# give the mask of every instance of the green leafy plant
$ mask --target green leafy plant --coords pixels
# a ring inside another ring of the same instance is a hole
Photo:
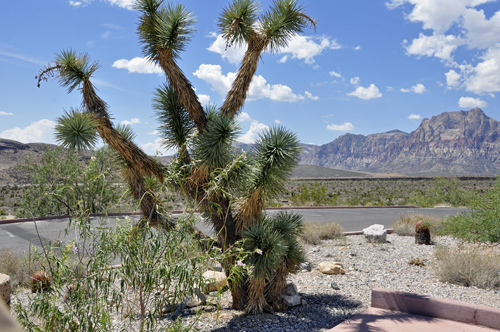
[[[478,193],[474,195],[469,205],[470,209],[457,216],[451,216],[444,220],[441,234],[449,235],[470,242],[485,242],[495,243],[500,242],[500,179],[498,179],[493,188],[480,196]]]
[[[92,213],[103,212],[118,201],[119,197],[114,183],[115,179],[110,164],[111,157],[106,149],[98,149],[90,159],[89,167],[86,168],[86,163],[75,150],[67,150],[60,147],[54,149],[48,149],[42,153],[40,163],[35,163],[29,156],[21,167],[26,173],[31,185],[26,187],[21,197],[18,208],[15,213],[17,217],[24,217],[71,214],[74,207],[74,202],[78,200],[84,209]]]

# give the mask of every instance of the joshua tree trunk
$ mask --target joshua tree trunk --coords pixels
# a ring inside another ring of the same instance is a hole
[[[180,102],[186,109],[190,117],[196,125],[199,133],[202,133],[205,129],[207,121],[205,113],[191,84],[182,71],[177,65],[170,55],[170,51],[166,50],[160,50],[159,63],[167,76],[170,83],[174,88],[175,93],[177,94]]]
[[[267,41],[264,37],[254,34],[249,40],[247,49],[243,59],[242,64],[237,73],[237,76],[231,88],[226,97],[223,105],[220,110],[221,114],[232,117],[236,115],[243,105],[245,101],[249,87],[258,64],[262,52],[267,45]]]

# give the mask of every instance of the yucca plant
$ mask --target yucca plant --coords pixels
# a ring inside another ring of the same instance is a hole
[[[219,20],[220,31],[226,40],[228,46],[246,44],[247,50],[234,82],[222,106],[209,105],[205,110],[201,105],[191,84],[177,64],[191,39],[196,21],[191,11],[182,5],[167,4],[160,0],[137,0],[135,5],[140,14],[138,33],[145,57],[163,69],[168,82],[157,89],[153,98],[153,104],[159,123],[159,130],[166,148],[176,148],[178,152],[173,163],[163,169],[135,146],[125,132],[112,127],[107,106],[96,94],[90,80],[99,64],[90,62],[88,56],[65,50],[57,57],[54,65],[42,70],[38,82],[50,75],[57,75],[62,85],[71,91],[78,87],[82,91],[85,111],[101,136],[118,154],[125,170],[124,174],[137,200],[147,199],[148,205],[140,206],[143,213],[162,210],[154,196],[154,184],[148,177],[155,176],[161,184],[165,179],[193,202],[192,206],[199,208],[212,223],[217,234],[217,245],[226,253],[222,264],[228,276],[234,308],[256,313],[266,310],[283,309],[280,296],[288,275],[295,271],[305,256],[296,238],[303,226],[299,215],[282,214],[272,217],[262,215],[266,200],[276,198],[283,192],[285,183],[298,159],[300,151],[297,136],[282,127],[274,127],[262,134],[250,151],[239,152],[235,147],[240,130],[235,117],[243,105],[260,57],[265,50],[274,53],[286,46],[290,39],[309,25],[315,26],[315,21],[304,13],[304,8],[295,0],[273,0],[269,9],[261,14],[259,2],[251,0],[234,0],[223,11]],[[83,131],[66,127],[68,132],[74,136],[73,141],[83,141]],[[248,268],[237,278],[233,278],[232,269],[237,265]]]

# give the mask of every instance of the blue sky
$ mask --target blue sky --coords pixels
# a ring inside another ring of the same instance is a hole
[[[422,120],[442,113],[480,107],[491,117],[500,120],[500,55],[500,5],[498,1],[476,0],[353,0],[321,1],[303,0],[307,15],[318,20],[317,30],[309,29],[291,40],[288,47],[275,54],[264,53],[249,91],[249,97],[240,116],[242,131],[241,141],[252,142],[264,129],[279,123],[296,132],[303,143],[325,144],[346,133],[367,135],[397,129],[409,132],[416,129]],[[152,155],[161,146],[155,132],[157,125],[151,105],[152,91],[166,80],[164,74],[143,59],[136,32],[138,13],[132,9],[133,0],[27,0],[2,2],[0,15],[0,137],[26,142],[54,143],[53,132],[54,121],[66,110],[80,105],[82,96],[76,91],[69,95],[53,78],[37,89],[35,77],[43,66],[52,61],[56,52],[69,48],[87,53],[102,66],[95,74],[93,81],[100,96],[109,104],[114,123],[130,123],[137,135],[136,142]],[[229,1],[201,1],[187,0],[181,2],[193,11],[198,20],[196,32],[179,65],[193,85],[202,103],[214,103],[220,105],[233,80],[243,53],[242,49],[226,48],[223,40],[218,36],[217,18]],[[266,9],[271,1],[262,1],[262,8]]]

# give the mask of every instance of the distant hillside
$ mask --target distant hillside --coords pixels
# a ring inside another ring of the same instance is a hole
[[[52,149],[56,147],[55,145],[40,143],[32,143],[26,144],[12,140],[2,139],[0,137],[0,184],[6,184],[21,183],[25,182],[25,176],[15,167],[19,163],[23,163],[26,158],[31,154],[35,162],[39,161],[40,154],[46,149]]]
[[[446,112],[428,119],[424,119],[420,125],[415,131],[408,133],[397,130],[365,136],[361,135],[346,134],[339,137],[330,143],[313,148],[303,154],[300,163],[302,165],[313,165],[339,169],[348,170],[383,173],[394,172],[409,175],[457,175],[500,174],[500,123],[496,120],[487,116],[481,109],[476,108],[469,111]]]

